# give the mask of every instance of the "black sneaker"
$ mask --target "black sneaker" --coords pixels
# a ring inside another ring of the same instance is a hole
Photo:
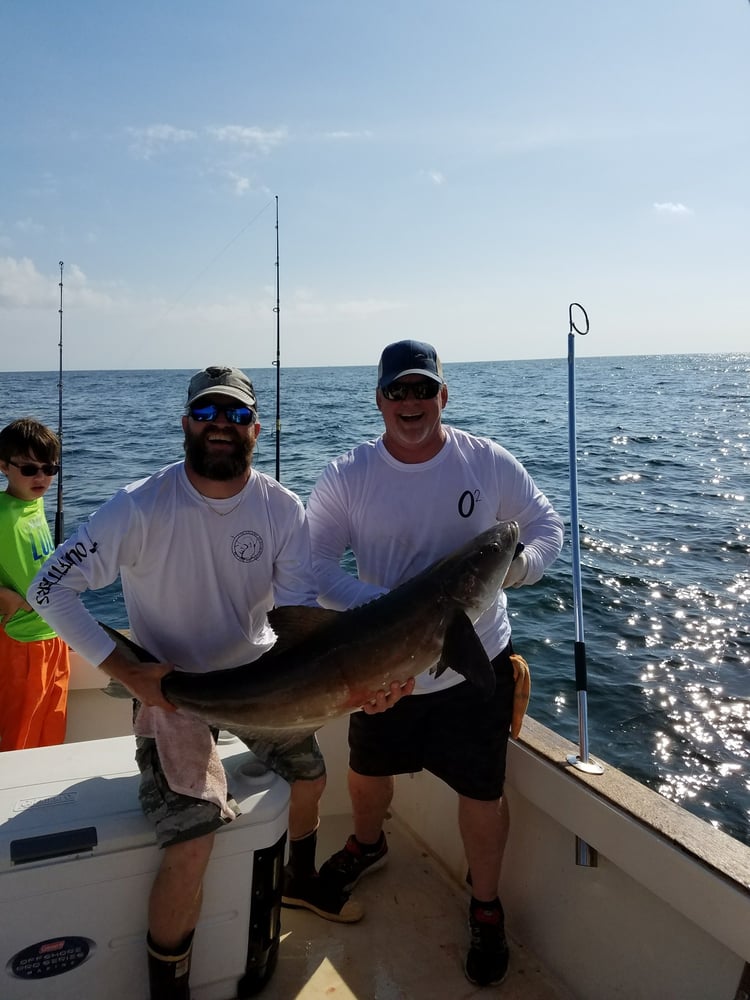
[[[343,849],[334,854],[321,866],[320,876],[339,886],[344,891],[351,891],[364,874],[378,870],[384,866],[387,859],[388,848],[385,834],[381,831],[380,837],[374,848],[366,851],[353,834],[349,837]]]
[[[498,900],[496,904],[486,906],[473,904],[470,909],[469,922],[471,941],[465,965],[465,974],[469,981],[478,986],[498,985],[504,979],[508,969],[509,953],[504,931],[504,915],[502,907]]]
[[[302,908],[307,909],[328,920],[345,923],[353,923],[358,921],[364,916],[364,910],[358,902],[349,899],[349,892],[343,891],[335,884],[315,874],[303,878],[295,876],[291,869],[286,865],[284,872],[282,895],[282,906],[290,908]]]

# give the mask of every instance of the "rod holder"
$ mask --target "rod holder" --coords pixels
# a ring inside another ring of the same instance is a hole
[[[600,775],[604,773],[604,768],[590,757],[587,761],[582,760],[578,755],[570,754],[566,758],[568,764],[583,772],[594,775]]]
[[[594,868],[598,867],[598,852],[579,837],[576,835],[576,865],[583,867]]]

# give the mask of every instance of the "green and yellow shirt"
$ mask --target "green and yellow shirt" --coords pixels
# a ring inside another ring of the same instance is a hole
[[[25,596],[29,584],[54,548],[51,535],[45,514],[43,497],[26,502],[5,492],[0,492],[0,586],[8,587]],[[27,642],[55,638],[55,633],[50,627],[36,612],[19,610],[8,620],[2,623],[7,634],[16,641]]]

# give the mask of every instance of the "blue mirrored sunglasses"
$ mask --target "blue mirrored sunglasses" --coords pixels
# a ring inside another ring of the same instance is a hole
[[[252,424],[256,418],[255,412],[247,406],[226,406],[211,403],[207,404],[194,404],[188,407],[189,415],[197,422],[208,422],[216,420],[219,413],[223,413],[228,422],[245,426]]]

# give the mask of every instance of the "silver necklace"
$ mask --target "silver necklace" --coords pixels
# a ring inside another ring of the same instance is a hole
[[[202,502],[215,514],[221,517],[225,517],[233,513],[238,508],[242,501],[242,494],[234,505],[229,509],[225,511],[221,511],[215,508],[204,495],[197,491],[196,491]]]

